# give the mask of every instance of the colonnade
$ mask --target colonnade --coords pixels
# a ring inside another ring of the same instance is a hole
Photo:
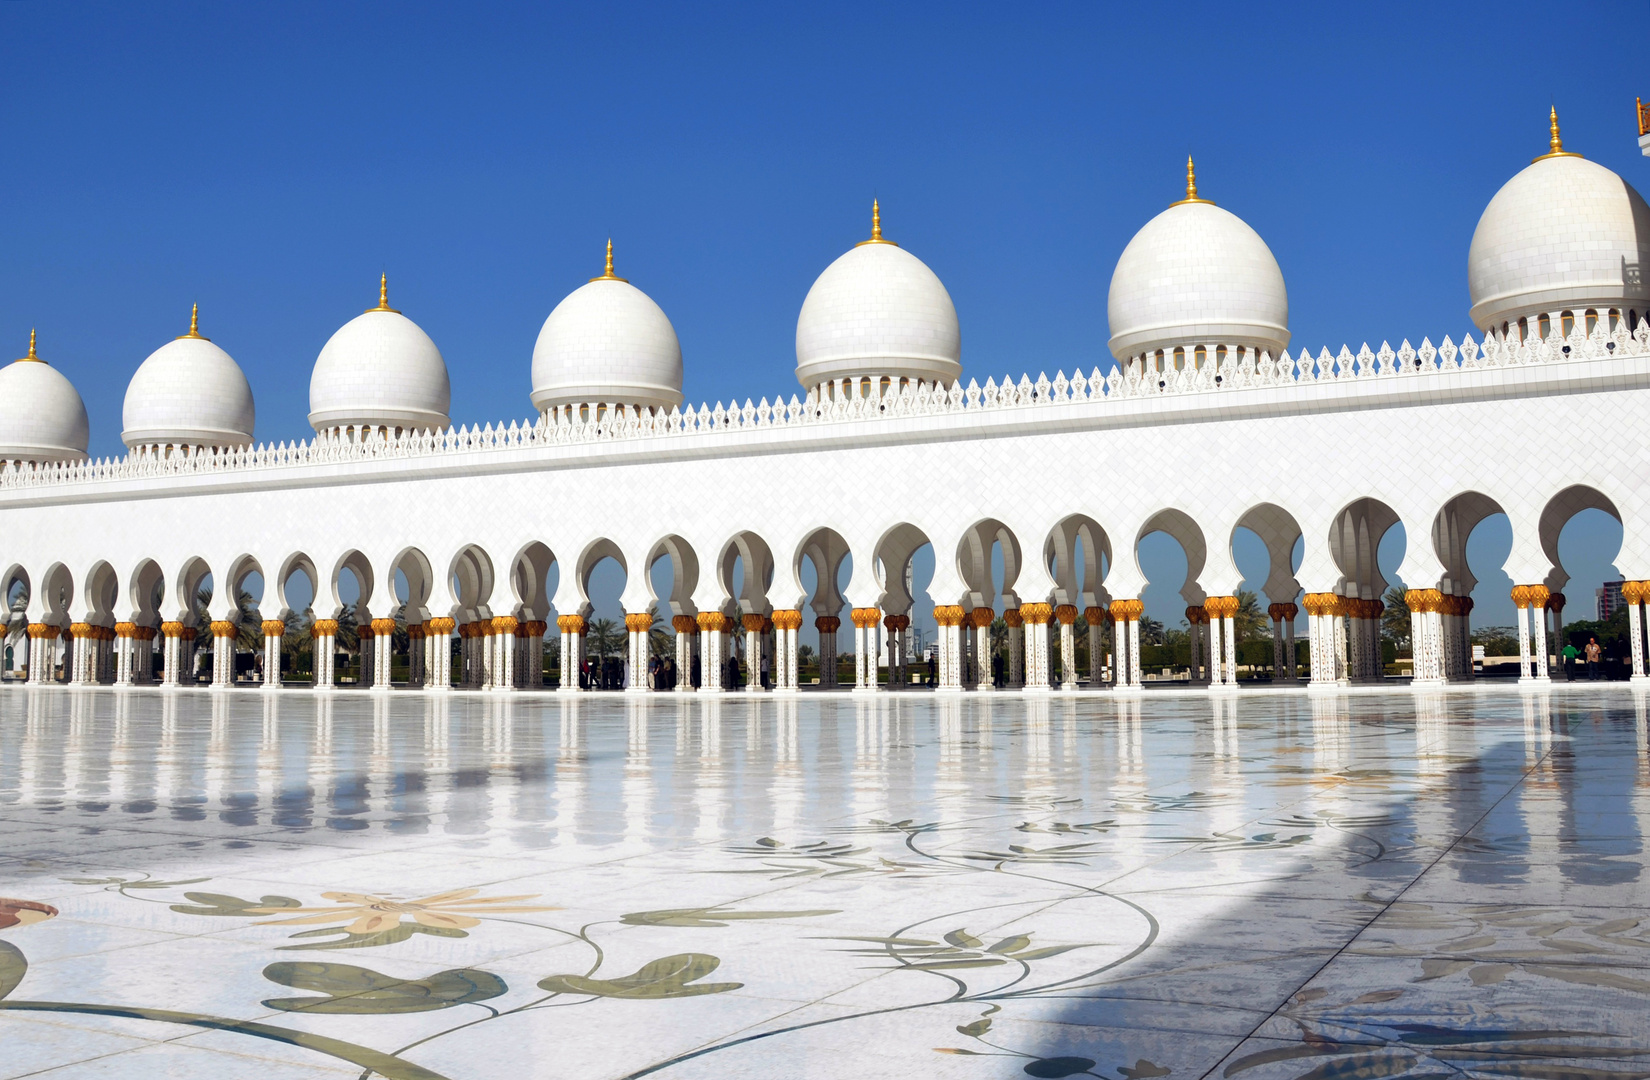
[[[1083,608],[1090,662],[1086,677],[1079,677],[1075,605],[1025,601],[1001,614],[1006,629],[1001,686],[1032,693],[1108,687],[1119,692],[1143,688],[1140,631],[1144,605],[1139,599],[1114,599],[1106,607]],[[194,626],[170,620],[154,627],[125,622],[113,625],[29,623],[28,682],[82,685],[141,685],[156,682],[154,640],[161,637],[161,686],[190,684],[200,635]],[[548,623],[501,614],[465,622],[442,616],[408,624],[407,686],[432,690],[532,690],[545,688],[541,659]],[[718,693],[734,689],[726,679],[733,634],[743,632],[749,691],[761,690],[762,661],[767,659],[775,693],[799,691],[799,608],[732,616],[715,611],[673,616],[678,690]],[[1381,624],[1387,608],[1377,599],[1309,592],[1301,601],[1308,617],[1310,681],[1314,687],[1383,681]],[[1415,686],[1433,686],[1474,677],[1469,617],[1474,601],[1433,588],[1406,591]],[[936,688],[942,692],[993,692],[999,685],[993,666],[995,609],[951,604],[933,608],[938,629]],[[909,615],[888,615],[874,608],[852,608],[855,693],[871,693],[907,687]],[[1188,608],[1191,682],[1219,690],[1237,687],[1237,596],[1215,596]],[[1542,584],[1520,584],[1510,592],[1517,612],[1520,683],[1548,683],[1565,597]],[[392,689],[393,618],[360,623],[360,688]],[[1650,645],[1650,581],[1627,581],[1621,591],[1628,610],[1633,680],[1650,684],[1646,653]],[[1270,604],[1274,682],[1297,682],[1296,604]],[[588,623],[576,613],[556,619],[561,639],[560,692],[579,692]],[[628,612],[624,620],[631,692],[646,693],[652,615]],[[213,688],[233,687],[238,623],[210,621]],[[336,686],[337,620],[319,618],[312,623],[316,688]],[[261,685],[280,688],[285,621],[263,620]],[[836,688],[838,616],[818,616],[821,690]],[[1111,622],[1110,667],[1107,673],[1100,630]],[[1055,649],[1061,661],[1059,686],[1053,683]],[[451,642],[459,638],[455,679]]]

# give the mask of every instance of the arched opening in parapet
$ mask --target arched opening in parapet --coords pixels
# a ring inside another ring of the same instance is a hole
[[[654,686],[659,689],[670,689],[691,684],[696,630],[696,608],[691,596],[698,585],[699,571],[697,554],[691,545],[679,535],[669,535],[655,542],[648,555],[648,585],[652,599],[649,610],[652,620],[649,632],[650,653],[659,665]]]
[[[586,615],[585,660],[590,666],[590,688],[617,690],[623,687],[628,639],[625,625],[622,598],[628,583],[628,566],[621,550],[613,541],[604,538],[591,543],[580,556],[578,567],[580,590],[590,608]]]
[[[1102,613],[1112,599],[1103,584],[1112,559],[1110,540],[1105,531],[1093,518],[1080,514],[1067,517],[1056,525],[1044,541],[1044,560],[1054,587],[1050,600],[1056,607],[1069,606],[1077,609],[1074,626],[1073,659],[1078,672],[1069,674],[1064,671],[1064,653],[1061,647],[1052,648],[1050,658],[1052,677],[1058,682],[1077,681],[1083,672],[1092,680],[1097,675],[1096,666],[1104,667],[1112,630],[1109,619]]]
[[[1234,628],[1240,666],[1269,669],[1274,680],[1282,674],[1274,668],[1280,660],[1287,664],[1285,625],[1291,627],[1296,641],[1308,638],[1299,601],[1302,593],[1296,574],[1304,555],[1304,536],[1295,516],[1276,504],[1262,503],[1243,513],[1229,538],[1232,562],[1242,576],[1237,594],[1239,605]]]
[[[723,686],[756,685],[762,680],[764,670],[771,672],[773,664],[772,606],[767,595],[774,579],[775,565],[771,550],[764,538],[750,530],[734,534],[723,547],[717,563],[718,580],[725,598],[723,611],[735,624],[728,651],[729,669],[724,678]],[[754,627],[756,653],[752,655],[750,634]]]
[[[1623,535],[1621,516],[1613,498],[1589,485],[1574,485],[1559,492],[1545,504],[1538,523],[1541,545],[1552,566],[1543,585],[1566,599],[1562,609],[1549,609],[1549,646],[1557,653],[1565,642],[1581,648],[1596,637],[1608,663],[1622,668],[1606,674],[1620,674],[1630,669],[1631,652],[1625,602],[1622,593],[1623,576],[1614,563],[1620,552]]]
[[[1201,608],[1208,596],[1198,580],[1206,564],[1207,544],[1202,530],[1186,511],[1170,507],[1153,514],[1142,527],[1135,540],[1135,555],[1141,572],[1147,582],[1140,595],[1144,610],[1139,620],[1142,673],[1162,678],[1165,669],[1170,677],[1192,678],[1193,647],[1190,608]],[[1197,654],[1202,661],[1198,674],[1206,678],[1210,652],[1206,643]]]
[[[886,665],[890,660],[888,616],[909,618],[902,660],[910,677],[928,677],[922,660],[928,647],[936,641],[937,625],[933,614],[936,603],[929,589],[935,574],[935,553],[929,538],[923,530],[909,523],[901,523],[885,532],[874,549],[876,577],[882,591],[878,602],[883,622],[878,631],[879,663]],[[946,596],[947,604],[954,603],[961,598]]]
[[[847,542],[835,529],[821,526],[806,535],[794,554],[793,563],[798,581],[807,597],[802,607],[803,625],[799,634],[798,679],[805,684],[817,679],[822,688],[840,685],[842,673],[842,624],[846,617],[844,592],[852,578],[852,556]],[[851,662],[852,652],[849,648],[847,657]],[[852,682],[851,667],[848,682]]]

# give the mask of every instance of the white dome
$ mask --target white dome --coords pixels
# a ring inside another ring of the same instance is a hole
[[[679,341],[667,316],[653,300],[623,279],[613,276],[610,242],[607,273],[586,283],[562,300],[548,316],[536,341],[532,361],[532,402],[541,412],[563,405],[590,403],[625,404],[668,408],[682,403],[682,362]]]
[[[1195,199],[1195,187],[1188,188],[1193,197],[1170,206],[1138,231],[1119,258],[1108,292],[1109,350],[1121,360],[1155,350],[1202,344],[1223,344],[1264,349],[1277,356],[1289,343],[1287,292],[1279,265],[1262,238],[1243,220],[1208,201]]]
[[[1644,311],[1650,306],[1650,289],[1644,274],[1650,263],[1650,209],[1639,193],[1613,171],[1575,155],[1559,153],[1539,158],[1508,181],[1493,197],[1477,224],[1468,255],[1468,276],[1472,321],[1481,329],[1495,328],[1524,316],[1590,308]]]
[[[327,342],[318,357],[311,376],[309,424],[318,432],[345,426],[389,427],[416,430],[437,430],[449,427],[450,381],[444,359],[435,344],[418,325],[387,305],[387,288],[381,283],[381,304],[344,324]]]
[[[961,377],[960,333],[954,304],[940,279],[917,257],[881,237],[878,210],[874,207],[873,238],[855,246],[828,266],[811,287],[802,306],[796,330],[797,379],[806,390],[828,380],[864,376],[907,378],[948,385]]]
[[[55,461],[85,459],[89,440],[89,423],[82,399],[66,377],[36,357],[32,332],[29,356],[0,369],[0,460]]]
[[[252,442],[255,414],[253,397],[247,378],[230,355],[206,338],[199,336],[192,319],[191,334],[168,342],[149,356],[132,376],[124,401],[122,439],[129,448],[149,445],[238,446]]]

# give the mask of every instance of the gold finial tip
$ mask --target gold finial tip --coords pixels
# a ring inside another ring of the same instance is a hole
[[[1556,105],[1551,105],[1549,112],[1549,151],[1545,154],[1537,157],[1532,161],[1540,161],[1548,158],[1572,156],[1581,157],[1582,155],[1564,150],[1561,139],[1559,123],[1556,112]]]
[[[36,350],[36,330],[31,328],[28,351],[24,359],[32,361],[39,361]]]
[[[895,243],[886,239],[883,235],[880,217],[880,208],[878,200],[874,197],[873,202],[872,227],[870,239],[859,242],[856,246],[863,246],[869,244],[885,244],[898,247]]]
[[[387,295],[387,272],[382,272],[380,282],[380,294],[378,306],[367,311],[377,311],[395,313],[399,313],[398,309],[395,309],[389,306]]]
[[[211,340],[205,338],[199,333],[198,326],[198,303],[192,304],[190,324],[188,333],[179,336],[178,340],[194,339],[203,340]]]
[[[605,269],[603,274],[589,280],[594,281],[601,281],[606,280],[624,282],[628,280],[618,276],[614,273],[613,248],[613,240],[609,238],[606,245]]]
[[[1192,155],[1188,154],[1186,166],[1186,192],[1184,198],[1170,205],[1179,205],[1189,203],[1210,203],[1212,201],[1199,197],[1195,177],[1195,167]]]

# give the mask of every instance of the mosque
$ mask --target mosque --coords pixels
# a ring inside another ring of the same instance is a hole
[[[1114,366],[1001,375],[964,372],[958,316],[941,279],[872,217],[871,234],[824,269],[804,299],[796,328],[796,392],[708,407],[683,402],[681,349],[668,316],[613,263],[550,311],[531,353],[532,417],[456,429],[449,423],[450,375],[439,347],[388,296],[335,332],[313,364],[307,439],[254,443],[254,397],[242,369],[196,322],[137,366],[124,401],[123,458],[89,460],[87,411],[44,344],[0,371],[0,593],[21,605],[11,673],[35,684],[180,686],[209,666],[213,689],[235,689],[237,640],[248,617],[263,635],[258,686],[280,691],[287,623],[312,618],[316,674],[300,686],[333,690],[339,619],[349,613],[362,646],[359,685],[377,691],[538,690],[545,634],[559,633],[562,658],[583,656],[592,567],[609,557],[620,563],[632,672],[643,669],[654,611],[671,621],[679,670],[702,669],[699,693],[720,693],[730,651],[769,658],[776,693],[797,692],[800,630],[811,616],[829,691],[845,614],[859,694],[906,686],[913,552],[932,544],[939,692],[992,693],[991,623],[1009,626],[1006,685],[1022,692],[1140,690],[1141,537],[1163,530],[1185,548],[1193,681],[1221,693],[1236,688],[1234,530],[1252,529],[1271,554],[1265,591],[1279,679],[1321,689],[1380,679],[1381,536],[1402,522],[1417,688],[1473,678],[1468,632],[1475,579],[1464,550],[1474,526],[1496,512],[1509,517],[1523,683],[1547,682],[1551,632],[1565,602],[1557,536],[1574,513],[1596,507],[1621,520],[1635,679],[1645,679],[1642,603],[1650,600],[1650,307],[1650,206],[1621,176],[1563,147],[1555,111],[1546,147],[1489,200],[1466,253],[1471,318],[1481,337],[1291,353],[1286,282],[1266,242],[1238,216],[1200,193],[1188,160],[1185,194],[1144,225],[1119,256],[1107,299]],[[252,574],[265,584],[252,616],[235,599]],[[1300,608],[1309,627],[1304,681],[1294,633]],[[579,692],[575,663],[561,663],[560,692]],[[1076,665],[1080,615],[1092,663]],[[1142,470],[1143,446],[1175,446]],[[1641,145],[1650,153],[1650,116],[1640,107]],[[346,574],[360,587],[358,603],[343,603]],[[1551,438],[1552,431],[1597,432],[1597,440]],[[204,612],[196,596],[209,576],[215,589]]]

